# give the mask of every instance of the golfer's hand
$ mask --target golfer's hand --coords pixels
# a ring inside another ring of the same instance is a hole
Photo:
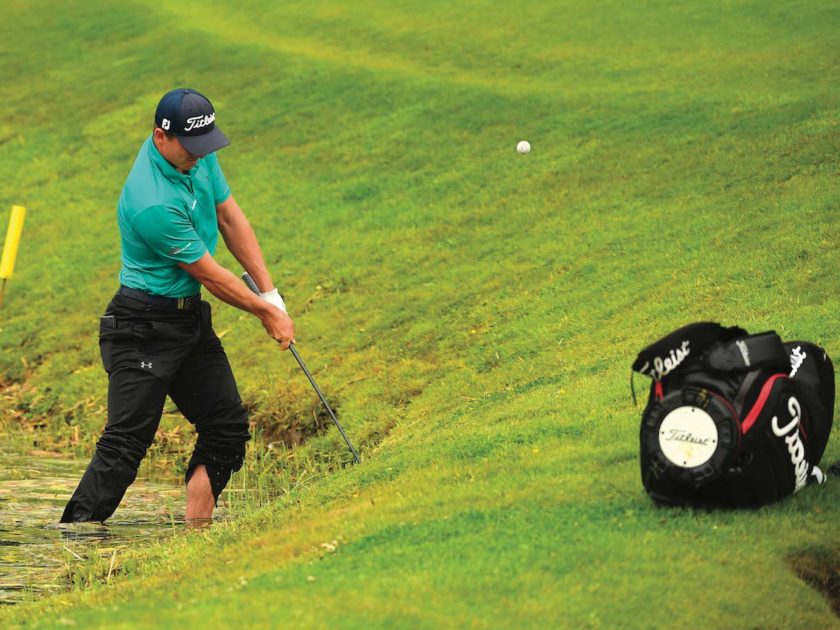
[[[269,308],[261,320],[268,335],[280,343],[282,350],[287,350],[290,344],[294,342],[294,323],[286,313],[275,307],[276,308]]]
[[[288,313],[284,302],[281,296],[276,288],[274,288],[270,291],[260,293],[260,297],[265,301],[280,309],[285,313]]]

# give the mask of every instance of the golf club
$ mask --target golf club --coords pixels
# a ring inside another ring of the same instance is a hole
[[[354,457],[356,463],[361,463],[359,455],[352,445],[348,437],[336,417],[333,411],[301,358],[296,349],[294,344],[290,342],[289,349],[305,374],[328,412],[332,420],[338,429]],[[260,294],[259,288],[247,272],[244,272],[241,277],[243,281],[251,291],[258,295]]]

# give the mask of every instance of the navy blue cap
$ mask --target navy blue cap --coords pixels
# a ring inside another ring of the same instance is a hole
[[[229,139],[215,125],[215,111],[209,100],[202,94],[192,89],[180,88],[171,91],[164,95],[158,104],[155,115],[155,125],[175,135],[186,149],[197,156],[205,156],[230,144]]]

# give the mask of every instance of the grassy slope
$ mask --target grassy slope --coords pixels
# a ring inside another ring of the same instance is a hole
[[[142,622],[295,623],[344,626],[540,624],[583,626],[702,624],[720,627],[827,627],[835,620],[826,602],[791,573],[785,557],[804,550],[837,551],[840,490],[836,483],[758,512],[730,514],[656,510],[640,491],[637,468],[638,411],[627,401],[628,366],[642,344],[690,320],[711,319],[823,343],[836,357],[837,175],[836,7],[816,2],[651,3],[643,10],[621,2],[578,3],[356,3],[353,11],[314,1],[280,9],[256,2],[203,4],[196,12],[143,3],[116,9],[77,3],[43,3],[37,12],[12,1],[0,9],[0,94],[0,208],[23,202],[30,209],[24,245],[0,325],[0,375],[27,382],[26,404],[96,434],[104,390],[92,325],[116,283],[118,244],[113,218],[114,201],[159,94],[173,85],[190,84],[214,96],[223,129],[235,140],[220,156],[238,199],[253,220],[298,324],[300,347],[328,395],[340,401],[345,427],[366,446],[366,464],[325,478],[238,524],[156,549],[131,581],[2,613],[9,619],[133,625]],[[289,357],[279,358],[255,322],[221,306],[215,317],[248,400],[276,401],[300,379]],[[324,454],[341,450],[334,430],[311,447]],[[534,145],[527,158],[512,151],[522,137]],[[93,413],[63,412],[81,399]],[[835,439],[826,459],[840,457]],[[334,554],[319,545],[338,540]]]

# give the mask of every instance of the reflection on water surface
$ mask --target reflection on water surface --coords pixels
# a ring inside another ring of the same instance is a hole
[[[87,462],[58,459],[42,455],[11,455],[0,453],[0,604],[12,604],[69,588],[68,565],[82,561],[95,553],[111,555],[116,551],[139,545],[183,530],[184,496],[183,487],[171,484],[138,480],[129,489],[120,507],[106,525],[90,523],[67,525],[57,525],[64,506],[78,482]],[[215,516],[224,518],[224,509],[221,504]]]

